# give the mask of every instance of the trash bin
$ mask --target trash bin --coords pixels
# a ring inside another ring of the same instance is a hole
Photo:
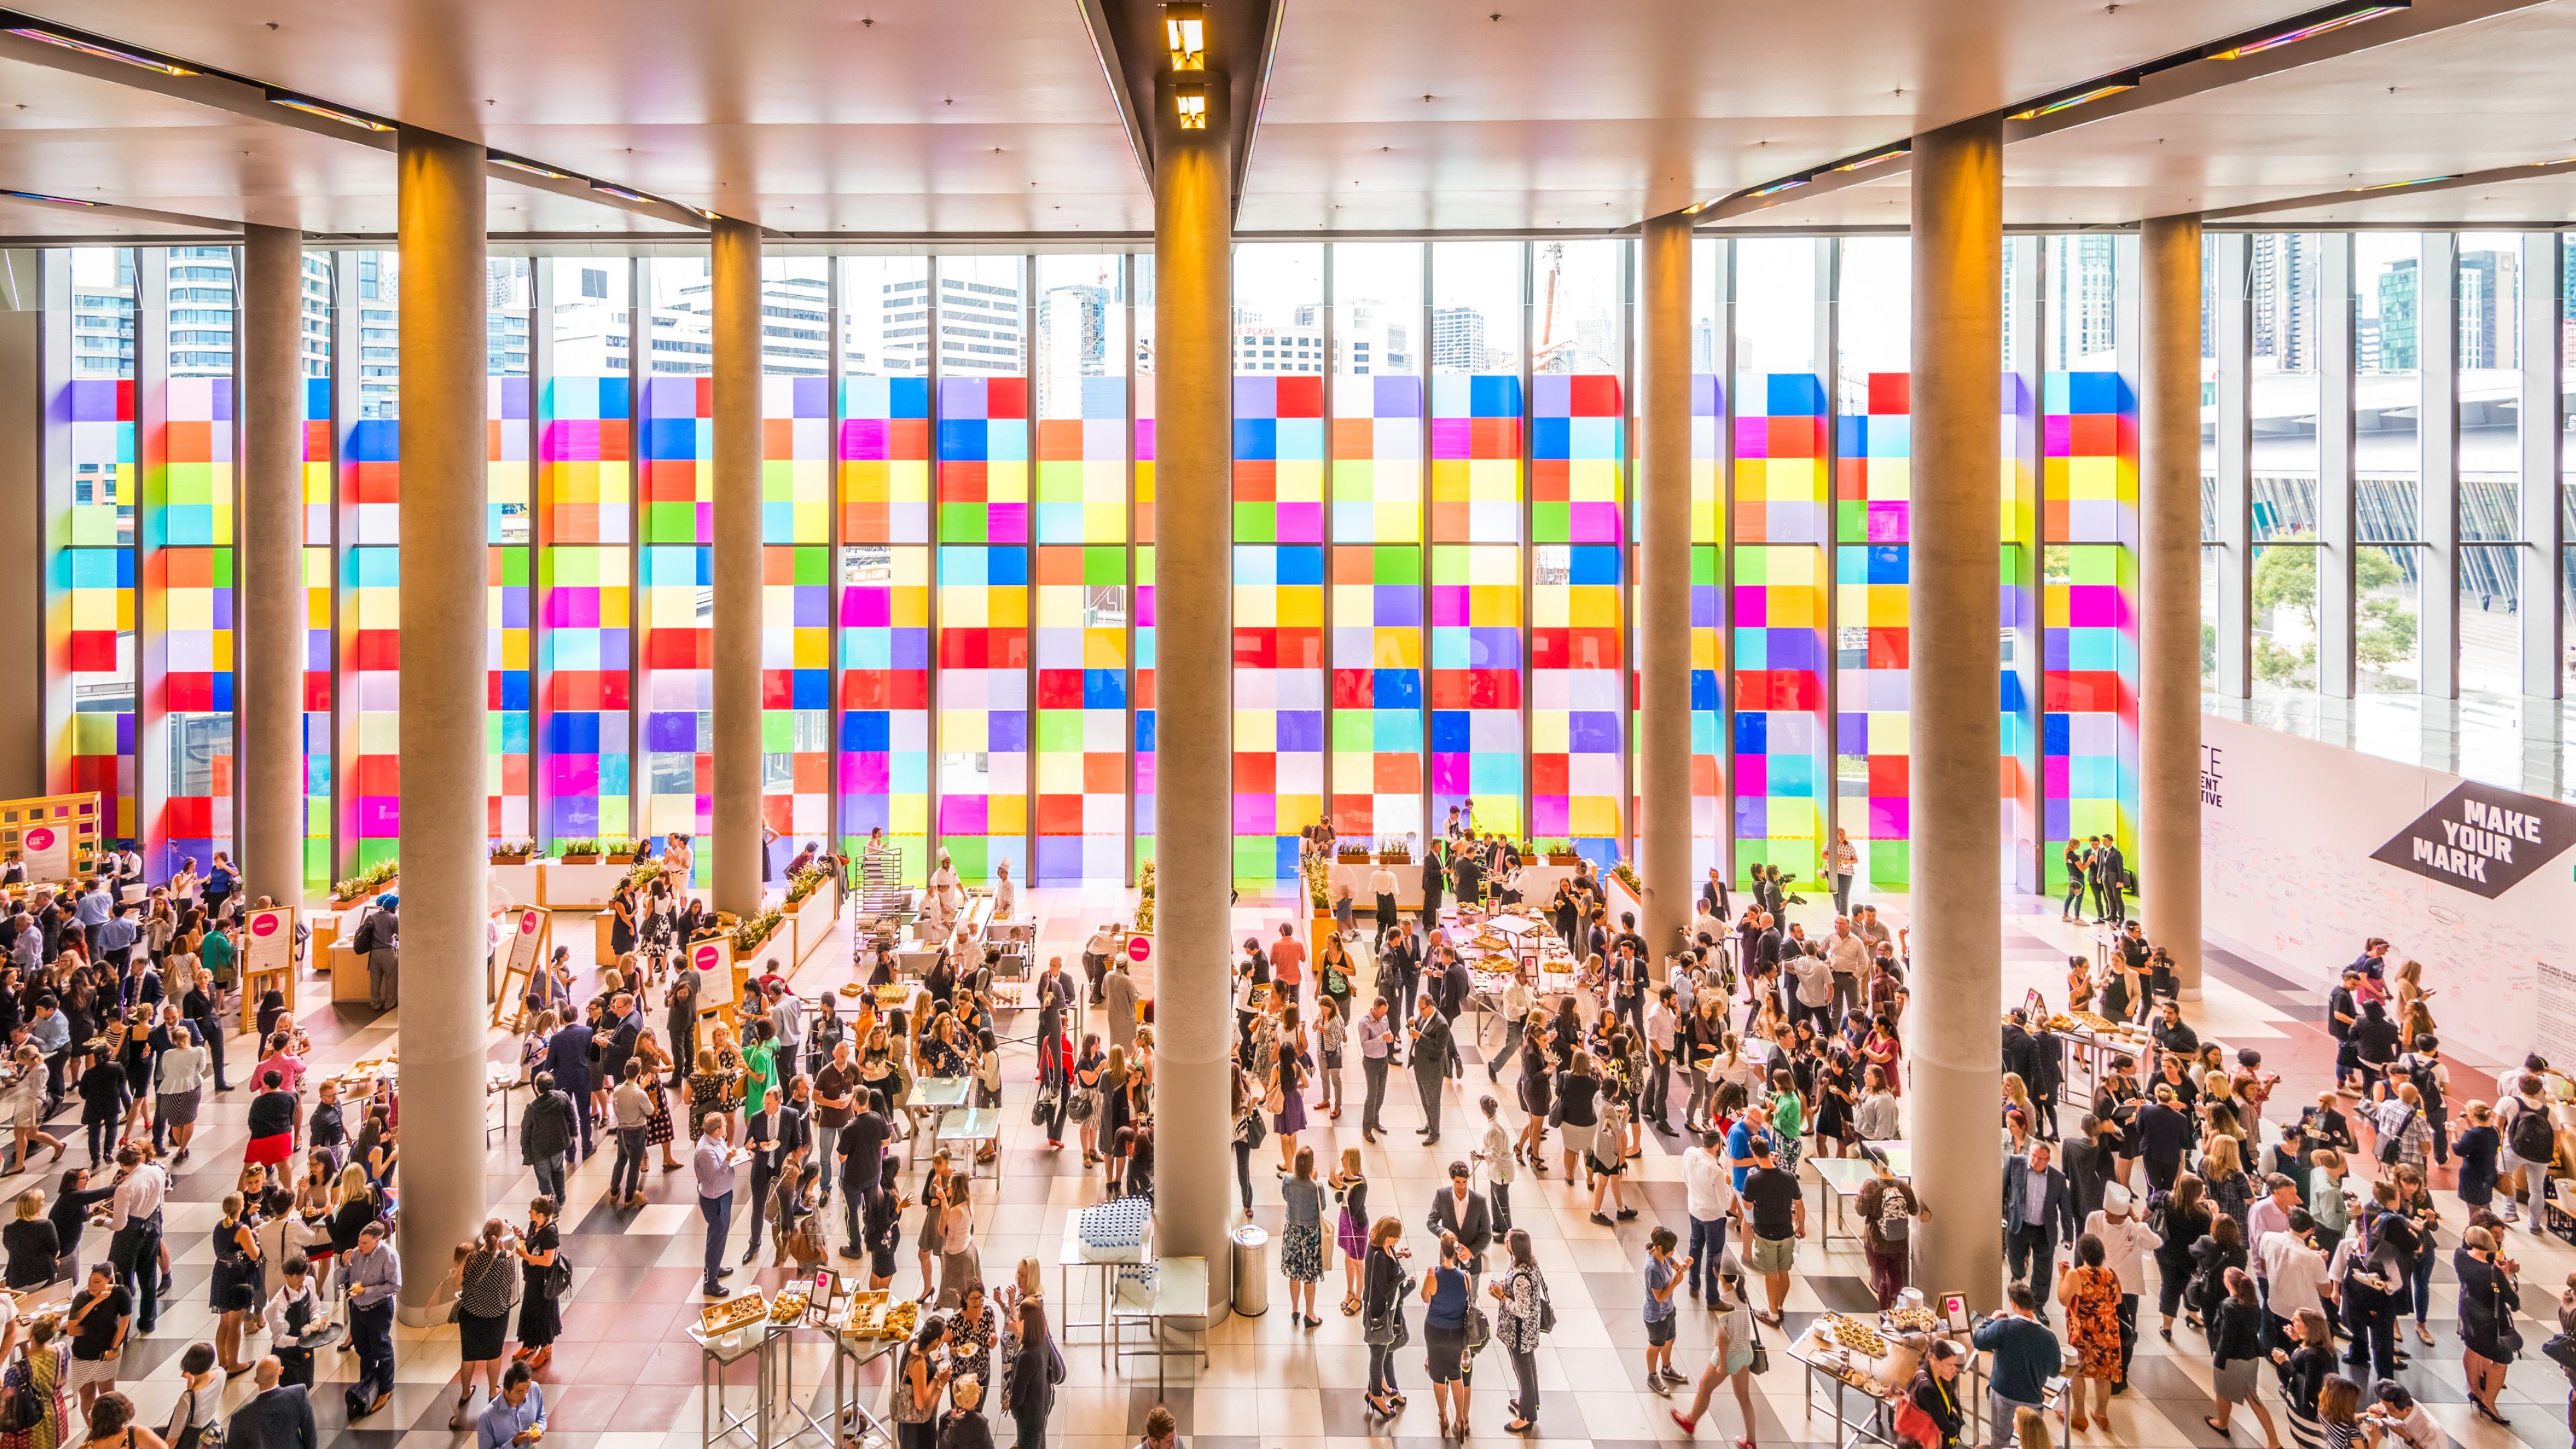
[[[1232,1306],[1234,1314],[1249,1317],[1266,1314],[1269,1295],[1269,1234],[1259,1225],[1246,1223],[1231,1231],[1233,1288]]]

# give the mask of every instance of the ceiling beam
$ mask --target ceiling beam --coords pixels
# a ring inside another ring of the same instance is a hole
[[[163,54],[23,12],[0,10],[0,58],[146,91],[272,125],[291,128],[389,153],[397,150],[396,132],[334,119],[279,103],[280,94],[310,101],[391,127],[396,119],[368,117],[356,108],[336,106],[329,98],[273,86],[174,55],[166,58],[190,73],[173,75],[7,32],[8,28],[33,27],[154,57]],[[711,219],[696,209],[625,188],[627,196],[597,190],[593,179],[526,157],[524,166],[487,162],[490,178],[704,231]],[[238,228],[240,218],[221,224]]]
[[[1238,211],[1261,116],[1286,0],[1206,0],[1207,68],[1227,77],[1234,163],[1231,200]],[[1081,0],[1134,145],[1150,190],[1153,182],[1152,124],[1158,76],[1169,66],[1161,0]]]
[[[2351,188],[2214,209],[2201,214],[2206,221],[2215,221],[2325,206],[2369,205],[2445,191],[2566,176],[2576,173],[2576,155],[2561,159],[2426,178],[2414,181]],[[2566,218],[2533,224],[2540,230],[2568,226]],[[2495,229],[2481,222],[2478,229]]]
[[[2410,7],[2252,56],[2230,60],[2185,56],[2147,65],[2134,88],[2046,117],[2015,121],[2008,116],[2032,104],[2026,100],[2002,108],[2005,144],[2051,135],[2111,117],[2124,115],[2465,25],[2546,3],[2552,0],[2414,0]],[[1854,185],[1877,182],[1910,172],[1910,157],[1900,156],[1857,171],[1835,172],[1830,161],[1811,173],[1794,173],[1709,204],[1699,213],[1701,230],[1786,207]],[[1765,197],[1753,193],[1794,181],[1794,187]],[[2275,32],[2298,22],[2297,16],[2263,29]],[[1892,146],[1909,139],[1900,136],[1884,144]]]

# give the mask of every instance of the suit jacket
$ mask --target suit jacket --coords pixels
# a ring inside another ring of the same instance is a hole
[[[1472,1191],[1467,1195],[1465,1211],[1461,1212],[1455,1196],[1444,1184],[1435,1194],[1427,1225],[1435,1235],[1444,1231],[1453,1234],[1461,1245],[1475,1254],[1473,1271],[1482,1272],[1484,1254],[1494,1237],[1489,1206],[1484,1195]]]
[[[256,1394],[232,1415],[227,1432],[227,1444],[244,1449],[316,1449],[318,1438],[315,1417],[306,1389],[299,1385],[284,1385]]]
[[[549,1041],[545,1069],[553,1073],[559,1087],[577,1099],[588,1092],[593,1079],[593,1068],[588,1056],[594,1034],[587,1024],[575,1023],[559,1029]]]
[[[1447,1076],[1452,1039],[1448,1020],[1436,1010],[1425,1020],[1418,1017],[1419,1033],[1410,1047],[1412,1065],[1418,1075],[1438,1078]]]
[[[2007,1231],[2019,1231],[2026,1227],[2042,1228],[2069,1240],[2075,1235],[2077,1220],[2074,1216],[2064,1174],[2053,1166],[2046,1169],[2047,1185],[2044,1190],[2042,1222],[2025,1222],[2024,1211],[2029,1165],[2027,1158],[2013,1157],[2005,1161],[2002,1208]]]
[[[773,1110],[776,1118],[775,1137],[779,1147],[770,1156],[773,1171],[784,1163],[788,1154],[797,1147],[812,1142],[810,1106],[789,1101]]]
[[[2091,863],[2090,869],[2095,881],[2108,887],[2117,887],[2122,883],[2124,875],[2124,857],[2115,845],[2109,845],[2096,852]]]

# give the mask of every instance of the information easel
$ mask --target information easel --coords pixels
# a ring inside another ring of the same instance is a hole
[[[38,884],[86,879],[96,868],[99,848],[100,796],[95,791],[0,801],[0,859],[25,861],[27,882]]]
[[[297,908],[291,906],[256,909],[246,914],[240,958],[242,1030],[255,1031],[259,998],[272,985],[281,991],[290,1016],[296,1003],[295,941]]]
[[[515,1018],[517,1007],[537,971],[542,969],[550,953],[552,911],[540,907],[522,906],[502,914],[512,928],[502,942],[498,988],[492,1002],[491,1025],[502,1026],[505,1015]]]

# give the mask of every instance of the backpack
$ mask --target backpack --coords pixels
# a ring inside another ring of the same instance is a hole
[[[1911,1212],[1907,1200],[1907,1194],[1901,1186],[1890,1183],[1883,1190],[1874,1227],[1879,1240],[1892,1246],[1907,1244],[1910,1239]]]
[[[2545,1110],[2519,1104],[2508,1132],[2508,1144],[2514,1154],[2528,1162],[2546,1164],[2553,1159],[2555,1147],[2555,1136]]]
[[[349,943],[353,953],[363,956],[375,949],[375,937],[376,915],[372,911],[358,926]]]

